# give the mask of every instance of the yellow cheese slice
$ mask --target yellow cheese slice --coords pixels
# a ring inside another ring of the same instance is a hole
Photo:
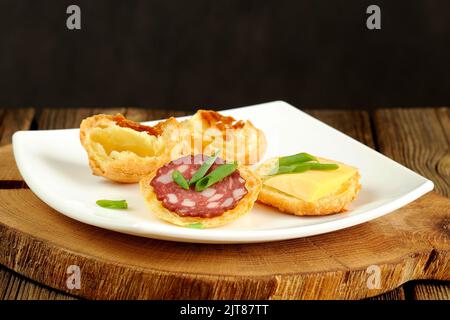
[[[356,168],[339,163],[339,169],[327,171],[311,170],[301,173],[283,174],[272,176],[266,179],[263,183],[268,186],[307,202],[312,202],[331,194],[337,190],[357,172]],[[319,159],[319,162],[324,163],[337,163],[323,159]]]

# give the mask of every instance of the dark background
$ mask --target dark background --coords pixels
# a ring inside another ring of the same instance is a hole
[[[450,105],[450,0],[394,1],[318,1],[212,0],[86,1],[0,0],[0,107],[52,107],[129,106],[178,109],[192,109],[196,107],[225,108],[281,99],[300,107],[325,108],[359,108]],[[82,13],[82,31],[69,31],[66,27],[66,7],[71,4],[80,5]],[[371,4],[380,5],[382,13],[382,30],[371,31],[366,28],[366,7]]]

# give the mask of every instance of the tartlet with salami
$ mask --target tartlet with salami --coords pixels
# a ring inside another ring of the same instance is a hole
[[[200,190],[198,184],[191,184],[207,160],[211,166],[203,173],[206,179],[227,165],[221,158],[210,157],[199,154],[195,156],[186,156],[167,163],[144,178],[140,182],[141,192],[151,212],[161,219],[176,225],[187,227],[207,228],[220,226],[235,220],[250,211],[254,204],[261,189],[261,181],[258,176],[245,166],[237,165],[234,171],[222,178]],[[181,179],[187,183],[184,188],[174,180],[174,171],[182,175]]]

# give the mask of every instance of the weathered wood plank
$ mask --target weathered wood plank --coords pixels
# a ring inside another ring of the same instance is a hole
[[[171,116],[180,116],[188,114],[182,111],[177,111],[173,112],[164,110],[140,109],[136,108],[100,108],[66,109],[47,108],[40,111],[37,115],[37,119],[38,129],[53,129],[74,128],[78,127],[82,120],[87,117],[99,113],[114,114],[121,113],[135,121],[141,121],[161,119]],[[0,299],[30,299],[34,300],[43,299],[74,299],[74,297],[58,291],[38,284],[24,277],[20,276],[4,267],[0,266]],[[10,148],[0,150],[0,181],[5,188],[6,184],[11,187],[25,186],[16,166],[10,166],[14,162]],[[31,123],[30,115],[22,113],[23,121],[22,125],[9,121],[12,115],[12,111],[0,110],[0,119],[5,120],[0,123],[1,141],[7,141],[15,130],[20,130],[27,129]],[[8,129],[3,129],[8,122],[9,124]],[[18,116],[15,121],[20,120]]]
[[[102,113],[108,114],[125,113],[126,108],[62,108],[64,109],[56,108],[43,108],[37,116],[38,130],[51,129],[79,128],[81,121],[85,118],[95,114]]]
[[[371,300],[406,300],[406,298],[405,291],[403,287],[400,287],[384,294],[369,298]]]
[[[116,108],[88,108],[66,109],[58,109],[48,108],[44,109],[37,115],[38,127],[40,129],[52,129],[75,128],[79,127],[80,124],[83,119],[92,115],[101,113],[108,114],[114,114],[121,113],[133,121],[147,121],[167,118],[173,116],[177,117],[189,114],[189,112],[183,111],[173,111],[158,109],[129,108],[123,107],[118,107]]]
[[[45,299],[75,299],[69,295],[47,287],[38,284],[24,277],[18,275],[2,267],[2,273],[6,275],[0,279],[0,288],[3,288],[3,299],[30,299],[34,300]],[[110,114],[121,113],[125,113],[126,108],[91,108],[69,109],[52,109],[46,108],[37,113],[36,118],[38,129],[51,129],[74,128],[78,127],[82,119],[91,115],[99,113],[106,113]],[[8,164],[8,170],[0,171],[8,174],[0,176],[0,180],[15,180],[16,182],[21,179],[20,175],[16,167],[10,165],[12,154],[6,150],[1,152],[6,154],[0,161],[0,170],[3,166]],[[8,133],[10,135],[16,130],[29,128],[24,125],[21,127],[16,125],[11,129],[6,130],[5,138],[2,135],[2,141],[6,141]],[[25,124],[32,123],[27,114],[21,114]],[[7,111],[7,119],[11,118],[11,111]],[[7,185],[12,185],[15,183],[10,181]],[[20,120],[20,116],[15,118]]]
[[[428,108],[422,108],[418,109],[381,109],[374,112],[375,117],[374,120],[380,151],[384,154],[404,165],[421,174],[434,182],[436,191],[445,196],[450,196],[450,137],[449,133],[450,129],[449,108],[442,108],[438,109]]]
[[[429,260],[430,243],[416,234],[427,234],[435,231],[436,225],[431,222],[441,218],[450,200],[436,194],[430,194],[391,214],[371,222],[335,232],[312,237],[260,244],[232,245],[212,245],[184,244],[135,237],[97,228],[77,222],[50,209],[28,190],[18,189],[14,190],[3,190],[0,194],[1,233],[0,250],[5,253],[0,259],[1,263],[39,282],[61,290],[66,290],[66,267],[73,264],[82,266],[83,283],[89,283],[76,292],[83,297],[99,299],[128,298],[228,299],[232,298],[263,299],[351,299],[368,297],[392,290],[408,280],[425,278],[448,279],[445,254],[450,248],[444,241],[436,249],[444,254],[435,260]],[[382,276],[380,288],[370,288],[367,284],[368,276],[367,267],[378,265]],[[40,270],[36,265],[46,266]],[[423,208],[427,208],[425,219]]]
[[[10,144],[12,135],[17,130],[22,130],[29,129],[34,115],[34,109],[29,108],[22,110],[14,110],[0,109],[0,146],[3,145]],[[7,149],[3,148],[0,152],[0,188],[10,187],[14,181],[16,182],[21,179],[20,174],[15,166],[11,167],[11,163],[15,162],[11,151],[12,149],[10,145]],[[14,282],[15,276],[13,272],[2,266],[0,266],[0,299],[2,300],[6,299],[10,292],[9,285],[10,283]],[[17,115],[14,111],[18,111]]]
[[[33,118],[35,114],[35,110],[32,108],[23,108],[19,109],[0,109],[0,146],[10,144],[12,141],[12,136],[15,131],[30,129]],[[25,186],[19,173],[15,166],[10,166],[10,162],[14,162],[11,150],[11,146],[1,149],[0,156],[0,188],[10,188],[23,187]]]
[[[6,145],[11,143],[11,139],[14,132],[18,130],[26,130],[30,128],[35,112],[33,108],[22,108],[18,109],[0,109],[0,146]]]
[[[331,126],[374,149],[375,145],[372,133],[369,113],[365,111],[354,111],[332,110],[305,110],[305,112]]]
[[[170,116],[177,117],[185,116],[194,112],[182,111],[174,111],[159,109],[153,109],[131,108],[127,108],[125,112],[125,116],[131,120],[139,122],[163,119],[169,118]]]
[[[305,112],[329,125],[350,136],[364,144],[368,145],[370,147],[375,148],[375,142],[372,133],[369,113],[365,111],[335,110],[307,110]],[[405,294],[404,289],[401,287],[387,293],[371,298],[377,300],[405,300]]]
[[[14,157],[12,151],[12,145],[8,145],[0,148],[0,189],[7,188],[20,187],[24,187],[25,185],[17,167],[15,163]]]
[[[5,300],[6,294],[7,289],[9,285],[9,282],[13,274],[13,272],[6,268],[0,265],[0,300]]]
[[[450,300],[450,282],[435,282],[431,283],[427,282],[416,282],[413,289],[412,288],[412,293],[413,299],[420,300]]]
[[[1,266],[0,267],[0,300],[70,300],[77,299],[72,296],[47,287],[30,280]]]
[[[436,191],[446,196],[450,196],[450,126],[449,107],[435,109],[431,108],[409,109],[381,109],[374,112],[374,122],[380,150],[384,154],[420,173],[434,182]],[[411,283],[411,295],[416,299],[435,299],[448,294],[449,283],[436,284],[432,283]]]

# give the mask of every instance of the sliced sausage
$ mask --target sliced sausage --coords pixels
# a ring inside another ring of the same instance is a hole
[[[172,172],[176,170],[180,171],[187,180],[191,179],[192,175],[198,170],[203,162],[210,157],[200,155],[194,156],[187,156],[168,163],[159,169],[150,183],[154,190],[158,199],[165,208],[182,216],[187,216],[207,218],[222,215],[225,211],[233,209],[238,203],[248,192],[245,186],[245,180],[242,178],[237,170],[219,182],[200,192],[196,192],[193,185],[187,191],[174,182],[172,178]],[[215,162],[211,167],[207,174],[213,170],[219,165],[224,163],[223,159],[217,158]]]

